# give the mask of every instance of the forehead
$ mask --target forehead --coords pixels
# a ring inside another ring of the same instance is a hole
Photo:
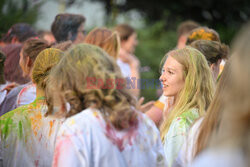
[[[165,62],[163,68],[165,69],[170,68],[168,69],[178,70],[182,70],[183,69],[183,65],[181,64],[175,59],[171,56],[168,56],[168,57]]]

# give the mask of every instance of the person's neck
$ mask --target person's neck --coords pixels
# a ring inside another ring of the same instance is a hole
[[[41,97],[45,96],[45,94],[44,90],[36,86],[36,97]]]

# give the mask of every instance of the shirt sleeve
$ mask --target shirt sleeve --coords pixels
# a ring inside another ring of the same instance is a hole
[[[163,95],[161,95],[161,97],[154,103],[154,107],[155,106],[160,109],[163,110],[164,110],[164,109],[167,104],[167,97]]]

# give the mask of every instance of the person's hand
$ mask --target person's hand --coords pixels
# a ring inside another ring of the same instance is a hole
[[[174,106],[174,99],[175,101],[174,97],[168,97],[166,100],[166,104],[167,104],[164,111],[164,119],[166,119],[173,108]]]
[[[130,67],[138,68],[140,66],[140,62],[138,58],[134,55],[126,52],[127,51],[121,50],[119,54],[119,58],[125,63],[129,64]]]
[[[8,94],[13,88],[14,88],[18,86],[18,84],[14,82],[9,84],[3,89],[2,90],[2,91],[6,90]]]
[[[144,104],[143,105],[144,99],[144,97],[141,97],[138,102],[138,106],[139,110],[143,112],[144,114],[146,112],[154,105],[155,101],[150,101]]]

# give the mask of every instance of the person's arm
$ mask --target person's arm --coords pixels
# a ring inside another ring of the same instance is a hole
[[[135,78],[136,80],[135,85],[135,89],[131,89],[132,92],[134,96],[138,98],[140,95],[140,85],[137,84],[141,82],[137,82],[140,80],[140,63],[139,59],[135,56],[134,55],[130,55],[130,61],[128,62],[131,70],[131,78]]]
[[[154,106],[150,108],[151,109],[147,111],[146,114],[156,125],[157,126],[159,126],[162,119],[162,115],[163,111],[162,109],[157,107],[154,105]]]

